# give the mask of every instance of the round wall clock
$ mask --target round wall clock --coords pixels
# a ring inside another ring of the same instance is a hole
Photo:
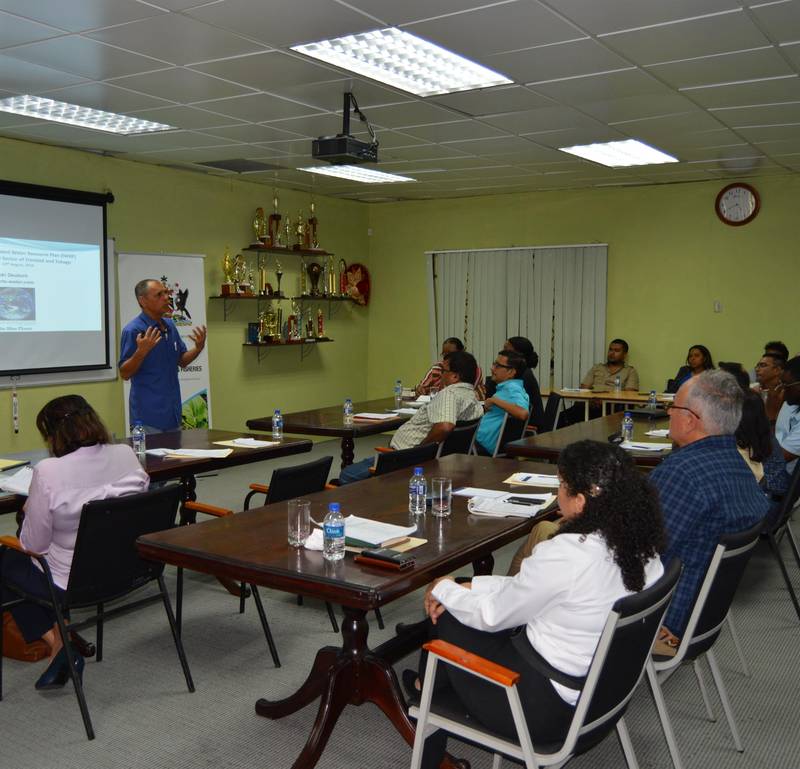
[[[760,200],[757,191],[751,186],[745,183],[733,183],[723,188],[717,195],[715,203],[715,210],[720,220],[726,224],[733,226],[740,226],[748,223],[754,219],[760,210]]]

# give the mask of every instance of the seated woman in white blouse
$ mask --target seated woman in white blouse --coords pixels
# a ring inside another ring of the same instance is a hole
[[[618,599],[652,585],[664,572],[658,553],[667,545],[657,494],[621,448],[607,444],[583,440],[566,448],[559,457],[559,504],[564,520],[557,534],[536,547],[515,577],[477,576],[468,584],[458,584],[447,576],[429,585],[423,602],[435,636],[521,673],[518,689],[531,733],[536,741],[553,742],[564,740],[580,691],[550,680],[530,659],[537,656],[567,676],[585,677],[612,604]],[[435,688],[451,687],[473,717],[487,727],[513,740],[516,735],[505,693],[497,687],[450,666],[440,666]],[[439,729],[425,741],[422,769],[438,767],[446,748],[446,733]],[[403,678],[407,686],[412,685],[413,675],[407,671]],[[420,681],[425,665],[424,653],[420,668]]]
[[[86,502],[148,490],[149,479],[130,447],[124,444],[111,444],[108,431],[93,408],[80,395],[66,395],[46,403],[37,416],[36,424],[52,455],[36,465],[24,510],[25,516],[20,535],[20,543],[26,550],[45,556],[58,594],[67,588],[81,511]],[[10,609],[26,643],[42,638],[50,648],[49,666],[35,684],[38,690],[63,687],[69,677],[68,663],[53,612],[32,602],[27,602]],[[36,561],[15,550],[6,550],[2,557],[3,581],[13,582],[32,594],[50,598],[45,575]],[[84,660],[75,650],[76,667],[81,674]],[[9,591],[8,598],[17,597]]]

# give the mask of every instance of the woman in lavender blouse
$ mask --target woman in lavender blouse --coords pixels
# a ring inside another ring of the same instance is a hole
[[[149,479],[130,447],[124,444],[111,444],[108,431],[93,408],[80,395],[69,395],[50,400],[37,415],[36,424],[52,456],[39,462],[34,469],[20,537],[21,544],[28,551],[45,555],[58,594],[67,588],[81,511],[86,502],[148,490]],[[52,689],[62,687],[69,678],[68,663],[53,612],[32,602],[27,602],[10,609],[27,643],[42,638],[51,649],[48,667],[36,683],[36,689]],[[17,551],[7,549],[2,557],[3,580],[17,584],[31,594],[49,598],[46,577],[37,562]],[[75,651],[76,669],[82,674],[83,658]]]

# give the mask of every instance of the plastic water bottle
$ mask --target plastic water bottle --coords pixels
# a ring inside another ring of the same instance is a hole
[[[657,401],[656,390],[650,390],[649,395],[648,402],[648,406],[651,410],[655,410],[657,407]]]
[[[616,392],[620,392],[621,390],[621,379],[620,375],[617,375],[614,380],[614,391]]]
[[[279,409],[275,409],[272,418],[272,441],[281,441],[283,434],[283,418]]]
[[[345,523],[340,511],[340,507],[339,503],[329,503],[328,511],[323,523],[323,555],[326,560],[333,561],[338,561],[344,557],[345,549]]]
[[[394,386],[394,396],[395,408],[400,408],[402,400],[402,383],[400,379],[397,379]]]
[[[409,483],[409,512],[414,515],[424,514],[426,511],[426,504],[427,486],[422,467],[415,467]]]
[[[623,440],[628,442],[632,441],[633,437],[634,423],[632,415],[630,411],[625,411],[622,423],[622,432]]]
[[[343,411],[343,423],[345,426],[349,426],[353,425],[353,404],[351,398],[346,398],[344,402]]]
[[[132,430],[132,448],[138,459],[142,462],[144,462],[146,455],[146,435],[142,421],[135,421]]]

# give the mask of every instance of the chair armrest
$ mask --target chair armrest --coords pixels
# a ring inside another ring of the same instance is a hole
[[[198,502],[188,501],[184,503],[184,508],[191,511],[203,513],[219,517],[225,517],[233,514],[234,510]]]
[[[269,490],[269,486],[267,485],[256,483],[251,483],[248,488],[255,492],[267,494]]]
[[[496,683],[506,687],[514,686],[520,678],[520,674],[477,655],[469,652],[448,642],[437,639],[424,644],[423,648],[441,658],[457,664],[475,673],[490,679]]]
[[[22,546],[18,538],[14,536],[6,535],[0,537],[0,545],[16,550],[22,553],[29,553]]]
[[[381,446],[379,447],[374,447],[374,451],[381,453],[387,453],[393,451],[394,451],[391,447],[387,447]]]
[[[324,490],[332,490],[340,488],[340,487],[334,484],[329,483],[325,483]]]

